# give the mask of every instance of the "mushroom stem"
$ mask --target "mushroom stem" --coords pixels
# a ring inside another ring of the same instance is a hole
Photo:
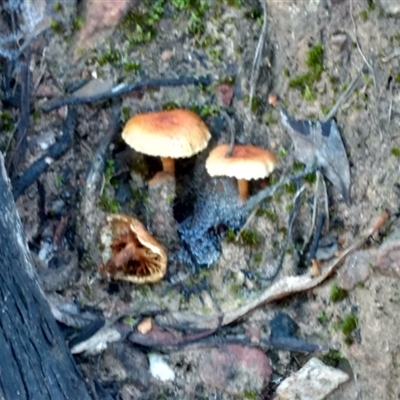
[[[238,179],[237,182],[238,182],[238,186],[239,196],[241,200],[243,202],[247,200],[249,196],[249,185],[247,180],[243,179]]]
[[[173,158],[167,157],[161,157],[161,161],[163,166],[163,171],[167,172],[173,175],[175,175],[175,161]]]

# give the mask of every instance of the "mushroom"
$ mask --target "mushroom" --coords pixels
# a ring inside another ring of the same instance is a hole
[[[166,272],[167,262],[167,253],[161,244],[154,237],[153,238],[140,221],[132,217],[120,214],[106,216],[106,225],[100,230],[100,240],[102,247],[102,256],[103,262],[98,269],[100,275],[109,277],[116,280],[122,280],[134,283],[141,284],[156,282],[162,279]]]
[[[183,158],[190,157],[206,148],[211,136],[207,127],[198,115],[189,110],[181,109],[155,112],[144,114],[139,114],[128,120],[122,133],[122,137],[127,144],[137,151],[152,156],[160,156],[163,166],[163,170],[174,175],[175,171],[175,158]]]
[[[277,157],[269,151],[252,145],[234,145],[231,156],[226,157],[230,146],[227,144],[221,144],[214,148],[210,153],[206,161],[206,169],[211,176],[225,176],[237,178],[239,195],[241,202],[246,201],[249,195],[249,186],[248,181],[252,179],[260,179],[269,176],[274,169],[277,163]]]

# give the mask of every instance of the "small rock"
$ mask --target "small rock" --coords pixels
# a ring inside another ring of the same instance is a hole
[[[145,355],[137,349],[122,343],[116,343],[111,345],[110,345],[104,354],[103,359],[103,365],[106,370],[107,376],[103,376],[103,379],[107,381],[128,381],[134,384],[139,389],[144,391],[148,389],[150,380],[148,369],[148,362]]]
[[[224,106],[229,106],[232,100],[234,93],[233,87],[229,85],[225,84],[221,84],[217,89],[217,91],[219,95],[219,97]]]
[[[344,33],[336,33],[331,37],[331,41],[332,45],[340,51],[344,49],[347,39],[347,35]]]
[[[396,277],[400,277],[400,227],[396,226],[394,229],[386,239],[379,249],[377,258],[374,264],[374,270],[384,275]]]
[[[223,391],[233,396],[243,395],[245,391],[259,393],[269,382],[272,372],[268,358],[262,350],[236,345],[228,345],[217,349],[213,349],[205,354],[199,365],[199,377],[205,384]]]
[[[156,379],[160,380],[164,382],[169,381],[175,381],[175,374],[171,367],[164,361],[160,355],[156,354],[149,354],[150,370],[151,375]]]
[[[295,337],[299,329],[298,324],[287,314],[282,312],[278,312],[274,317],[270,323],[271,333],[271,338],[275,338],[284,337],[286,338]]]
[[[175,49],[171,50],[164,50],[161,55],[161,60],[165,62],[169,61],[175,54]]]
[[[332,392],[340,385],[349,379],[348,375],[342,371],[325,365],[323,362],[316,358],[311,358],[299,371],[287,378],[280,384],[276,391],[279,400],[322,400]]]
[[[400,15],[400,0],[379,0],[379,2],[382,8],[385,12],[386,13],[395,16]]]
[[[366,281],[370,275],[371,270],[370,266],[371,260],[371,252],[366,250],[364,251],[357,251],[347,257],[345,262],[341,269],[339,270],[338,285],[342,288],[348,291],[353,289],[357,284],[362,283]]]

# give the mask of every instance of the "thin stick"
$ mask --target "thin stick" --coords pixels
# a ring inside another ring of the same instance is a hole
[[[305,184],[295,193],[293,204],[293,208],[290,214],[288,224],[287,232],[285,240],[281,250],[281,256],[278,265],[272,275],[267,277],[263,277],[259,276],[260,279],[271,281],[275,280],[281,269],[283,265],[286,253],[287,246],[288,246],[291,239],[291,236],[294,223],[300,205],[301,197],[305,189]],[[265,264],[265,256],[266,252],[264,251],[261,264]]]
[[[355,90],[359,87],[362,82],[361,77],[361,72],[360,70],[354,79],[353,79],[347,88],[339,97],[337,101],[330,111],[326,117],[325,116],[324,122],[326,122],[332,118],[337,112],[342,105],[347,101]]]
[[[357,48],[365,64],[366,64],[370,71],[373,76],[374,84],[375,89],[376,87],[375,77],[374,74],[374,70],[371,64],[369,63],[364,54],[359,43],[357,35],[357,27],[354,19],[353,12],[353,0],[350,0],[350,15],[354,29],[355,35],[355,40]]]
[[[233,149],[235,144],[235,136],[236,136],[235,132],[235,128],[234,124],[232,120],[229,116],[225,110],[221,110],[220,114],[221,114],[226,121],[228,125],[230,132],[230,143],[229,148],[225,156],[228,157],[228,158],[232,156]]]
[[[304,170],[296,174],[282,178],[279,182],[264,189],[249,198],[247,202],[241,207],[240,212],[249,212],[254,209],[257,205],[267,198],[273,196],[278,189],[287,184],[298,179],[304,178],[307,175],[316,171],[316,167],[313,165],[308,165]]]
[[[260,64],[261,66],[262,51],[264,46],[267,29],[267,19],[268,15],[267,10],[266,0],[260,0],[263,10],[263,23],[262,28],[256,50],[253,62],[250,80],[249,106],[249,108],[251,114],[252,103],[254,95],[255,89],[256,84],[259,76]]]
[[[390,125],[392,113],[393,101],[393,89],[394,85],[393,84],[393,80],[391,80],[389,90],[390,88],[390,101],[388,113],[388,125]]]
[[[260,207],[260,205],[257,205],[250,214],[244,224],[237,233],[235,237],[235,241],[237,241],[240,239],[241,235],[248,227],[255,216]]]
[[[318,205],[318,191],[321,178],[323,179],[322,174],[318,173],[318,170],[316,173],[316,181],[314,193],[313,207],[312,214],[312,220],[311,225],[307,239],[306,239],[302,248],[301,253],[303,253],[308,245],[312,237],[316,222],[316,218]]]
[[[400,49],[396,49],[394,52],[386,57],[382,58],[381,61],[382,63],[386,63],[390,61],[395,58],[399,57],[400,55]]]

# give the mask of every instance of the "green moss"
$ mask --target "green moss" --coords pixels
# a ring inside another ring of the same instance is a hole
[[[330,349],[328,353],[322,356],[322,361],[327,365],[331,366],[335,368],[339,365],[340,361],[344,358],[343,357],[339,350]]]
[[[114,213],[118,213],[120,209],[119,203],[116,199],[112,197],[111,193],[112,183],[112,178],[115,172],[115,167],[114,160],[109,159],[106,164],[104,175],[105,185],[104,183],[104,188],[99,200],[99,208],[105,212]],[[115,181],[114,184],[115,187]]]
[[[258,399],[258,393],[257,393],[254,391],[245,391],[243,395],[243,400],[254,400]]]
[[[323,70],[323,57],[324,51],[323,47],[321,43],[318,43],[309,50],[306,55],[306,64],[309,69],[315,74],[320,74]]]
[[[321,104],[320,107],[321,110],[324,116],[325,116],[329,113],[330,109],[329,107],[324,104]]]
[[[121,29],[129,43],[130,47],[134,47],[135,45],[145,43],[151,41],[156,35],[156,23],[160,20],[164,13],[164,7],[166,3],[166,0],[160,0],[152,1],[148,0],[143,2],[141,10],[137,11],[131,11],[126,14],[121,25]]]
[[[392,147],[391,150],[391,154],[396,157],[399,158],[400,158],[400,148],[396,147]]]
[[[254,253],[253,260],[256,264],[257,264],[261,263],[263,256],[262,258],[262,253],[256,253],[255,255]]]
[[[287,150],[285,148],[281,147],[280,147],[278,151],[278,155],[281,159],[282,158],[286,157],[287,153]]]
[[[349,293],[345,290],[341,288],[336,284],[333,284],[330,291],[330,301],[334,303],[338,302],[346,298],[348,294]]]
[[[230,75],[232,76],[227,76],[220,79],[218,83],[220,84],[218,85],[226,84],[224,85],[234,86],[236,82],[236,75]]]
[[[261,105],[261,101],[260,98],[256,97],[253,97],[251,107],[251,111],[254,113],[256,113],[259,109]],[[249,100],[248,98],[247,102]]]
[[[124,124],[130,119],[130,111],[129,107],[125,106],[121,108],[121,115],[120,119],[123,125]]]
[[[340,328],[343,334],[347,337],[351,336],[351,335],[357,327],[358,323],[358,319],[356,315],[352,314],[348,314],[342,321],[340,325]]]
[[[327,325],[329,321],[329,319],[325,311],[320,311],[317,315],[317,321],[322,325]]]
[[[394,81],[397,83],[400,83],[400,71],[395,77]]]
[[[84,22],[82,17],[76,17],[72,23],[72,30],[75,31],[80,30],[83,26],[83,24]]]
[[[187,24],[186,30],[190,35],[195,36],[199,36],[203,34],[205,30],[206,13],[209,8],[209,3],[204,0],[172,0],[172,4],[177,10],[188,13]]]
[[[180,108],[179,104],[175,103],[177,102],[170,102],[164,103],[162,106],[162,110],[169,111],[167,110],[172,110]]]
[[[54,33],[61,34],[63,31],[63,27],[61,23],[61,22],[58,21],[54,19],[53,18],[50,22],[50,27],[53,31]]]
[[[366,10],[362,10],[361,12],[360,10],[359,16],[361,20],[365,22],[366,21],[368,20],[368,11]]]
[[[234,230],[232,229],[228,229],[226,233],[225,237],[228,243],[229,242],[233,242],[235,240],[236,234]]]
[[[374,1],[372,0],[368,0],[368,10],[370,11],[374,11],[376,9],[376,5]]]
[[[278,221],[278,217],[277,213],[273,210],[269,209],[259,208],[257,211],[256,215],[259,216],[265,217],[265,218],[274,223]]]
[[[283,71],[283,75],[288,78],[290,77],[290,72],[288,68],[284,68]]]
[[[214,116],[219,115],[220,111],[220,107],[209,104],[198,105],[196,104],[197,105],[192,105],[189,109],[204,118],[211,116]]]
[[[142,65],[138,62],[124,62],[123,67],[124,71],[127,72],[137,72],[140,70],[141,66]]]
[[[59,2],[55,2],[53,5],[53,7],[54,11],[59,12],[61,12],[63,9],[63,7],[61,3]]]
[[[323,62],[323,54],[324,52],[322,44],[319,43],[314,46],[310,48],[306,55],[306,59],[305,63],[309,70],[305,73],[295,77],[289,81],[289,87],[298,89],[306,100],[310,101],[314,100],[313,92],[315,83],[319,81],[322,73],[324,69]]]
[[[294,183],[290,182],[285,185],[285,189],[286,193],[290,194],[294,194],[296,193],[297,189],[296,185]]]
[[[121,53],[117,50],[110,47],[101,54],[98,58],[98,62],[100,66],[105,66],[103,65],[109,64],[113,66],[117,66],[121,63],[122,57]]]
[[[0,112],[0,131],[6,132],[10,132],[13,131],[14,127],[13,117],[12,116],[9,112],[3,111],[4,112]]]
[[[253,20],[257,20],[261,19],[262,20],[263,15],[261,10],[255,8],[245,12],[244,15],[245,18]]]
[[[260,236],[257,231],[249,229],[246,229],[241,232],[241,238],[243,243],[247,245],[256,245],[260,243]]]
[[[278,121],[276,117],[275,117],[273,112],[267,112],[269,113],[265,114],[266,122],[267,125],[272,125],[277,123]]]
[[[316,183],[316,174],[314,173],[308,173],[304,178],[305,181],[311,184],[312,184]]]

